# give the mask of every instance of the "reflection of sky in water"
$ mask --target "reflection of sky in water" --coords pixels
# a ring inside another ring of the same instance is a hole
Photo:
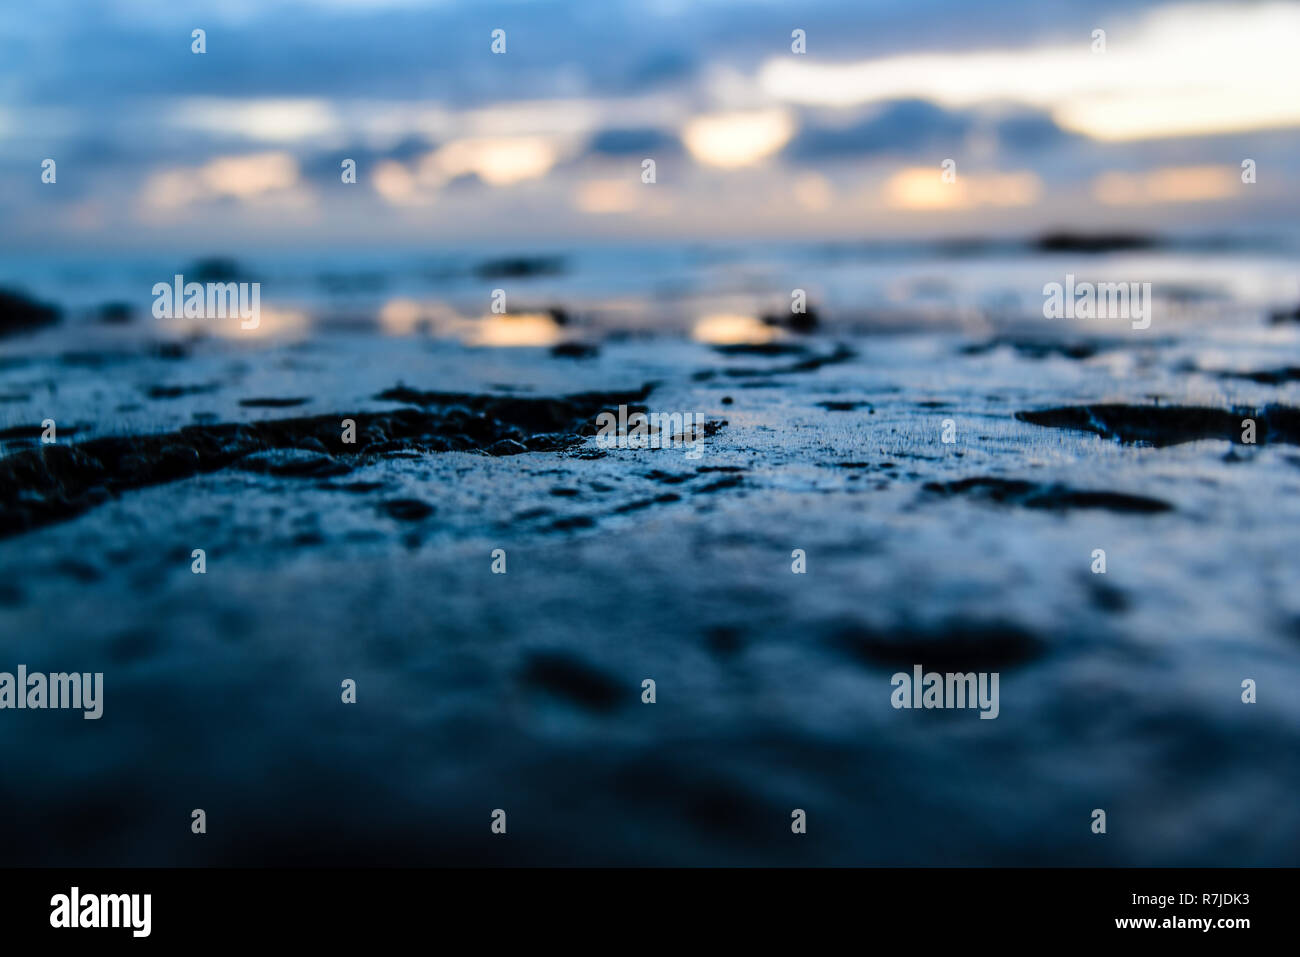
[[[94,256],[8,257],[0,266],[0,286],[15,286],[68,309],[66,328],[108,330],[117,335],[185,336],[201,329],[232,339],[273,340],[335,330],[362,329],[389,335],[427,335],[480,345],[551,345],[564,339],[624,332],[664,332],[713,343],[767,341],[777,334],[764,319],[789,313],[793,289],[802,289],[824,328],[908,329],[974,328],[1011,320],[1042,324],[1043,286],[1074,275],[1077,282],[1148,282],[1164,323],[1258,318],[1267,310],[1293,306],[1300,297],[1300,281],[1291,252],[1252,248],[1212,251],[1190,248],[1088,255],[1015,251],[954,255],[943,247],[759,244],[707,247],[662,244],[654,247],[576,246],[553,251],[563,265],[555,274],[507,277],[482,275],[480,254],[430,256],[264,255],[240,263],[250,277],[261,282],[261,323],[257,329],[242,330],[237,321],[155,320],[151,314],[153,282],[193,266],[174,257]],[[98,321],[100,306],[120,301],[134,308],[136,321],[111,330]],[[1107,320],[1071,320],[1071,329],[1106,332]],[[493,290],[505,292],[505,315],[492,312]],[[1268,326],[1251,334],[1276,335]]]

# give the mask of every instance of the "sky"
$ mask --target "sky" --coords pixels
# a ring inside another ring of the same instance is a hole
[[[0,248],[14,251],[415,247],[473,242],[669,241],[1016,236],[1051,230],[1267,234],[1300,223],[1300,65],[1300,3],[978,2],[971,0],[808,0],[803,3],[724,0],[235,0],[203,3],[186,0],[45,0],[0,6]],[[205,53],[193,53],[193,30],[204,29]],[[45,159],[55,160],[55,182],[41,181]],[[356,183],[342,182],[342,163],[356,164]],[[1245,160],[1254,160],[1256,182],[1241,181]],[[505,52],[492,52],[494,30],[504,30]],[[654,160],[654,183],[644,182],[645,160]],[[804,53],[792,49],[794,31],[803,31]]]

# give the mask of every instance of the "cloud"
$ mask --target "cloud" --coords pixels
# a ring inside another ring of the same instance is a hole
[[[1088,35],[1069,44],[955,53],[911,53],[837,65],[789,57],[769,59],[760,70],[758,81],[768,95],[789,103],[843,107],[904,98],[921,98],[951,109],[1008,101],[1047,111],[1060,127],[1097,139],[1114,141],[1224,133],[1300,125],[1300,97],[1294,67],[1294,38],[1300,34],[1300,4],[1274,3],[1232,8],[1202,5],[1167,7],[1152,12],[1133,28],[1116,25],[1109,30],[1106,52],[1093,52]]]
[[[238,137],[266,142],[287,143],[339,133],[341,126],[331,105],[318,99],[238,99],[192,98],[184,100],[177,106],[173,115],[173,124],[219,136]]]
[[[755,164],[780,150],[788,142],[795,129],[792,117],[787,111],[777,109],[697,116],[688,122],[682,130],[682,140],[693,157],[703,164],[730,168]]]
[[[666,49],[651,54],[641,59],[628,72],[622,86],[627,91],[642,91],[666,85],[685,82],[693,77],[698,69],[698,64],[694,56],[680,49]]]
[[[1027,170],[1004,173],[959,171],[954,182],[944,182],[938,167],[909,167],[895,173],[883,184],[882,195],[885,204],[891,208],[917,211],[962,210],[980,206],[1008,207],[1029,206],[1042,195],[1042,182],[1036,174]]]
[[[282,193],[293,190],[299,183],[299,172],[296,160],[285,152],[266,153],[218,157],[200,167],[175,167],[152,173],[145,182],[141,194],[142,204],[151,209],[170,209],[225,198],[248,202],[265,198],[267,194]]]
[[[422,190],[417,182],[415,177],[405,165],[394,160],[387,160],[376,164],[370,179],[374,189],[385,200],[393,206],[428,206],[436,200],[436,195],[431,191]]]
[[[588,146],[588,152],[592,154],[611,156],[633,156],[646,157],[671,151],[675,152],[680,149],[681,144],[677,136],[654,128],[616,128],[602,130],[593,137]]]
[[[1015,152],[1032,152],[1057,147],[1070,142],[1076,136],[1065,131],[1048,115],[1034,112],[1026,112],[996,121],[995,132],[1000,148]]]
[[[419,177],[425,185],[439,186],[456,178],[472,174],[491,186],[508,186],[526,180],[544,177],[560,158],[560,148],[553,140],[540,136],[517,136],[463,139],[451,142],[425,157],[419,164]]]
[[[913,0],[806,0],[792,25],[788,5],[737,0],[532,0],[232,0],[223,3],[45,0],[0,10],[0,176],[18,185],[4,196],[0,246],[59,245],[74,218],[85,244],[197,242],[215,236],[263,245],[332,242],[402,243],[525,235],[546,238],[886,234],[969,225],[990,230],[1121,221],[1128,213],[1157,225],[1202,222],[1285,229],[1296,219],[1300,99],[1291,47],[1300,27],[1300,4],[1171,7],[1147,0],[1067,0],[1034,7],[1008,0]],[[1247,156],[1257,159],[1261,182],[1214,205],[1228,187],[1223,173],[1195,173],[1192,163],[1232,170]],[[59,161],[58,189],[40,185],[32,163],[48,155]],[[509,34],[509,55],[491,56],[488,33],[496,18]],[[669,157],[653,187],[640,183],[640,159]],[[937,192],[938,163],[950,156],[958,162],[958,182]],[[191,55],[188,33],[206,17],[209,53]],[[794,25],[808,29],[808,56],[788,52]],[[357,160],[357,185],[341,186],[339,163]],[[1092,54],[1090,30],[1105,27],[1109,51]],[[202,232],[175,211],[202,203]],[[285,212],[294,204],[315,205],[318,216]],[[1034,206],[1015,206],[1040,187]]]
[[[371,179],[374,189],[389,203],[396,206],[427,206],[436,201],[440,191],[457,183],[474,181],[493,187],[509,187],[526,181],[544,178],[563,156],[566,148],[560,139],[540,136],[517,136],[513,137],[476,137],[456,139],[424,154],[414,163],[405,163],[395,159],[384,159],[375,165]]]
[[[602,179],[581,183],[575,193],[575,206],[582,212],[596,215],[625,213],[637,208],[639,198],[637,186],[625,179]]]
[[[1234,167],[1214,166],[1192,166],[1188,167],[1166,167],[1139,174],[1117,171],[1108,172],[1096,178],[1092,186],[1092,195],[1104,205],[1140,205],[1216,201],[1239,195],[1241,186],[1240,170]]]
[[[941,148],[952,149],[959,145],[974,124],[969,116],[950,111],[921,100],[906,100],[887,104],[872,116],[852,124],[841,126],[805,126],[792,141],[785,152],[792,158],[800,160],[842,159],[884,153],[913,154],[923,150]]]
[[[949,110],[924,100],[903,100],[881,104],[862,118],[850,122],[827,123],[822,110],[804,117],[800,130],[783,152],[788,159],[804,163],[830,162],[886,155],[906,157],[971,155],[991,156],[994,152],[1027,153],[1058,147],[1075,138],[1059,128],[1050,117],[1033,111],[997,109]]]

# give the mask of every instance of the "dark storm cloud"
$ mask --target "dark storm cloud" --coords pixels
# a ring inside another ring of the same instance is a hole
[[[1050,116],[1030,111],[1021,111],[1008,116],[987,116],[972,110],[948,110],[923,100],[899,100],[886,104],[859,121],[843,125],[830,124],[815,114],[805,117],[801,130],[786,148],[786,158],[799,162],[835,161],[884,155],[905,157],[928,151],[957,151],[973,132],[994,136],[1001,152],[1028,153],[1059,147],[1078,138],[1060,129]]]
[[[656,153],[676,151],[680,149],[680,140],[676,136],[657,129],[649,128],[613,128],[600,131],[592,139],[588,148],[589,153],[608,156],[628,156],[633,155],[646,156]]]
[[[844,127],[806,125],[785,150],[789,158],[806,161],[847,159],[884,153],[909,154],[920,150],[950,148],[959,145],[974,124],[968,114],[951,112],[918,99],[891,102],[869,118]]]

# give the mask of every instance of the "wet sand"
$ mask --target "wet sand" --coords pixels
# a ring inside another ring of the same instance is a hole
[[[1253,314],[1155,327],[1145,335],[1017,322],[977,333],[946,327],[908,334],[871,334],[829,316],[811,333],[784,332],[768,343],[711,344],[668,333],[630,336],[570,323],[556,328],[561,347],[475,348],[453,338],[344,330],[252,346],[218,337],[157,340],[149,321],[98,325],[72,349],[57,329],[5,339],[0,367],[0,621],[7,667],[104,672],[104,716],[10,710],[0,745],[5,864],[569,863],[588,864],[1294,864],[1300,849],[1300,591],[1300,384],[1285,374],[1300,328]],[[891,674],[912,668],[1001,673],[1000,716],[891,708]],[[600,448],[595,416],[619,406],[705,415],[700,451]],[[59,444],[40,447],[41,419],[57,419]],[[489,833],[492,809],[508,811],[508,837]],[[808,835],[790,834],[791,809],[808,810]],[[207,810],[208,835],[190,834],[190,809]],[[1257,444],[1241,444],[1240,418],[1257,420]],[[1090,833],[1092,809],[1107,809],[1108,834]],[[1258,682],[1258,704],[1241,703],[1244,678]],[[344,678],[357,681],[357,704],[339,701]],[[192,549],[206,550],[206,575],[191,574]],[[356,421],[356,444],[340,441],[343,418]],[[1095,548],[1107,552],[1107,574],[1091,573]],[[641,703],[643,679],[656,681],[657,703]],[[806,553],[807,574],[791,573],[794,549]],[[507,573],[493,574],[493,550],[505,549]]]

